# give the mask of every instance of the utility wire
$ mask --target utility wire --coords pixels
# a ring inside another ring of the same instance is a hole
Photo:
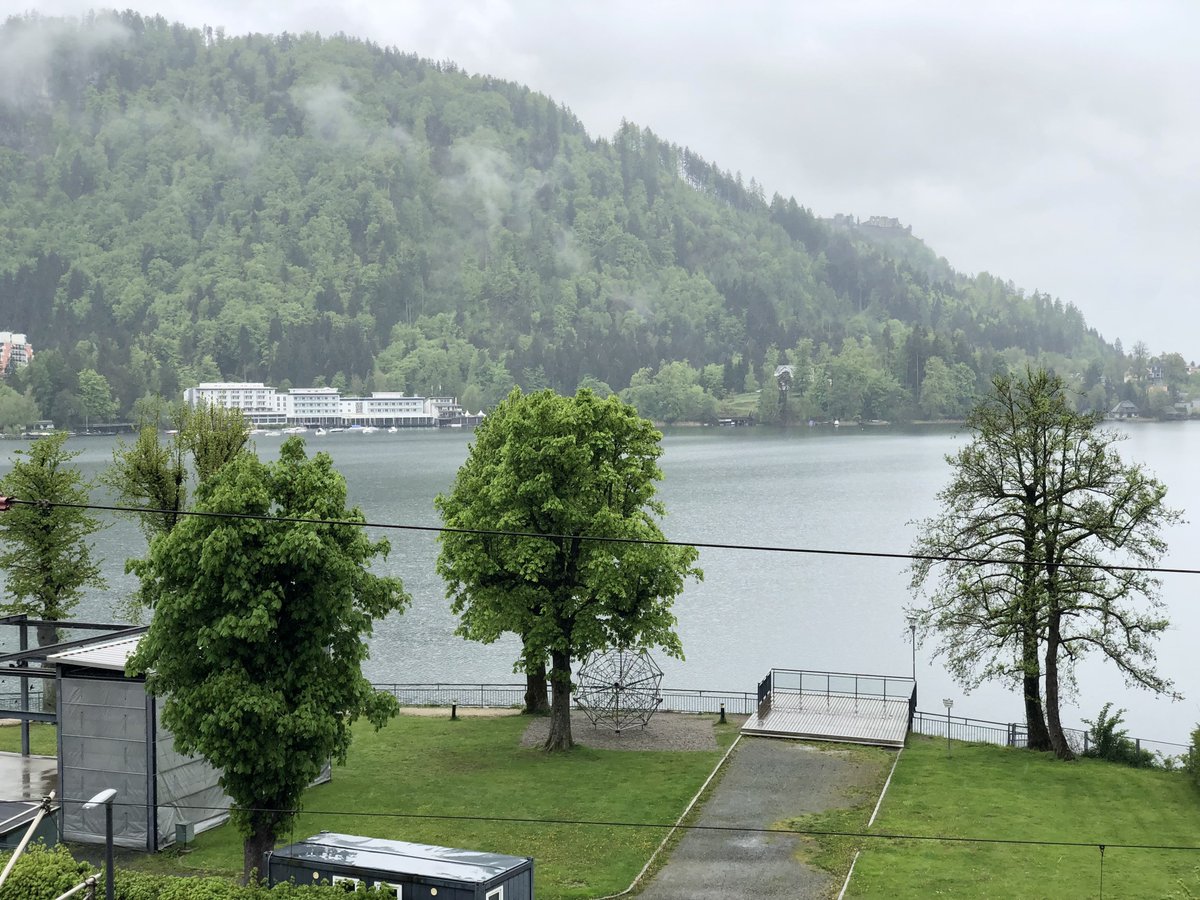
[[[49,509],[58,507],[140,514],[165,514],[223,519],[326,525],[339,525],[414,532],[464,534],[483,536],[592,541],[599,543],[677,547],[691,547],[700,549],[744,551],[909,561],[956,562],[981,565],[991,564],[1006,565],[1013,561],[959,556],[792,547],[788,546],[744,544],[674,540],[655,540],[598,535],[584,535],[389,523],[335,519],[317,519],[289,516],[196,510],[179,510],[112,505],[9,498],[2,498],[10,504],[21,504]],[[1096,564],[1090,563],[1061,562],[1058,567],[1072,569],[1096,569],[1163,574],[1200,575],[1200,569]]]
[[[748,834],[836,837],[909,841],[1006,845],[1041,847],[1064,847],[1139,850],[1200,852],[1200,845],[1151,844],[1023,838],[970,837],[947,835],[926,835],[903,833],[823,830],[816,829],[688,824],[677,825],[673,822],[643,822],[496,816],[292,809],[288,813],[319,817],[335,817],[385,818],[507,824],[550,825],[642,829],[669,829],[675,827],[697,831]],[[226,807],[195,806],[171,803],[170,808],[180,810],[226,811]],[[240,811],[278,813],[275,808],[237,807]],[[144,809],[146,804],[113,800],[113,805]],[[63,805],[86,803],[84,799],[63,798],[59,803]]]

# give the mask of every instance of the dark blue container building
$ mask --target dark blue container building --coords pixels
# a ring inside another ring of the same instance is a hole
[[[530,858],[325,832],[265,854],[263,867],[270,885],[291,881],[297,884],[334,883],[383,887],[402,900],[533,900],[533,862]]]

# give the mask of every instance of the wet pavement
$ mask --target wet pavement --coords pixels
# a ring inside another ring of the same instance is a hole
[[[57,761],[56,757],[36,756],[23,757],[18,753],[0,752],[0,800],[24,800],[39,801],[52,791],[57,792],[58,786]]]
[[[873,781],[878,764],[866,767],[839,745],[815,745],[773,738],[743,737],[727,764],[728,768],[703,807],[697,824],[711,827],[688,830],[663,867],[648,883],[638,900],[726,900],[731,897],[751,897],[763,900],[827,897],[836,888],[829,874],[802,862],[800,836],[770,832],[792,817],[851,805],[859,799],[863,786]]]

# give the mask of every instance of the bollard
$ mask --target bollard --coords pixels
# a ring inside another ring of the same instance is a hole
[[[727,724],[726,715],[725,704],[721,702],[720,707],[720,711],[719,724]]]
[[[451,720],[457,720],[457,704],[452,702],[451,713]]]

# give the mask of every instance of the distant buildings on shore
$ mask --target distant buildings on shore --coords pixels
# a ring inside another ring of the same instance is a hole
[[[283,392],[261,383],[210,382],[184,390],[184,400],[193,408],[203,403],[242,411],[249,423],[257,427],[287,426],[336,427],[433,427],[477,424],[483,413],[472,415],[464,411],[453,397],[418,397],[396,392],[374,392],[369,396],[344,398],[336,388],[293,388]]]
[[[33,359],[33,349],[25,334],[8,331],[0,331],[0,377],[8,374],[9,372],[26,365]]]

